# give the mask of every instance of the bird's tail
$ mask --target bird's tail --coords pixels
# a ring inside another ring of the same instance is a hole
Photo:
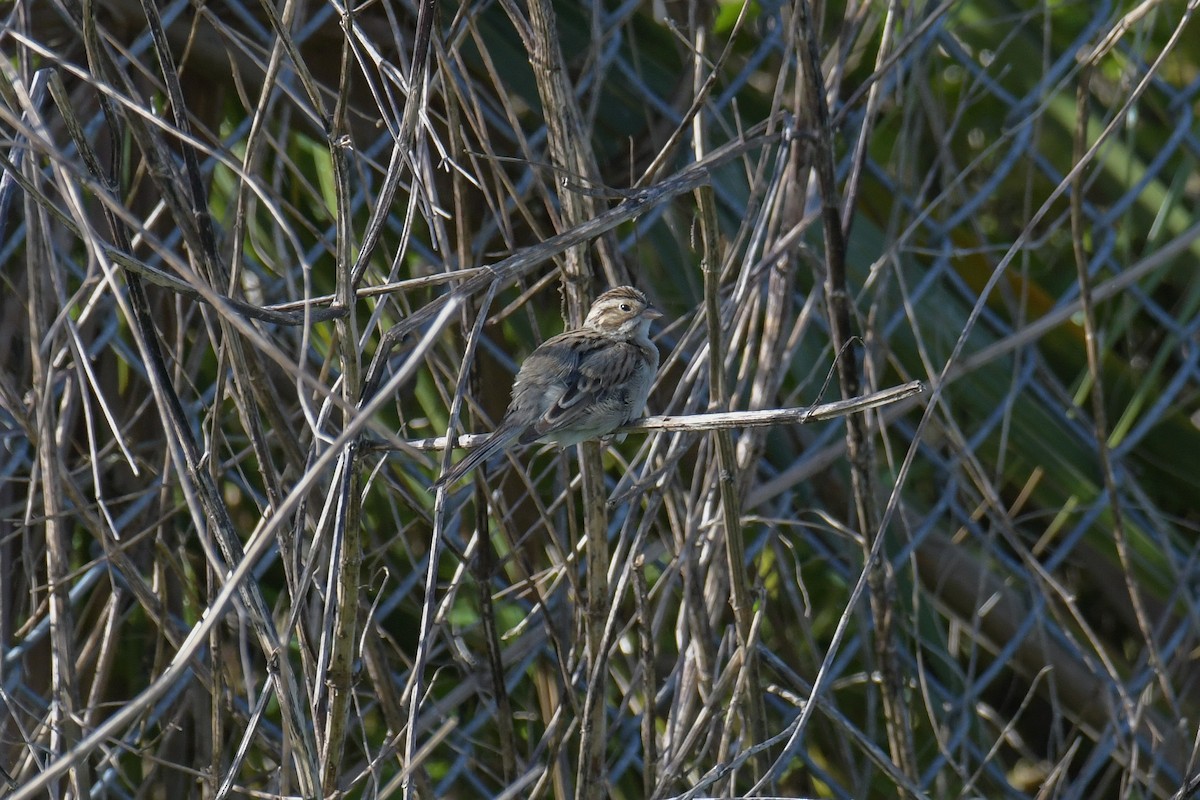
[[[443,485],[451,486],[480,464],[504,449],[522,434],[522,428],[515,425],[506,425],[502,424],[481,446],[471,451],[460,461],[444,474],[431,484],[431,489],[435,490]]]

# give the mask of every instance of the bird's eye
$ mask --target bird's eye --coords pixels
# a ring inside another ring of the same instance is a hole
[[[632,310],[631,306],[627,303],[622,303],[619,307],[621,311],[628,313]]]

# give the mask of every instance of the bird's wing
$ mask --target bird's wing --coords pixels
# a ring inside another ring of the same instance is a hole
[[[538,436],[573,425],[582,416],[590,412],[596,404],[604,402],[614,388],[626,384],[637,363],[634,346],[623,343],[583,341],[568,342],[571,354],[562,379],[563,391],[556,401],[550,405],[535,425],[534,430]]]

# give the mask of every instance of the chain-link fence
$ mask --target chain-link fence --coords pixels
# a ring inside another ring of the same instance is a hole
[[[0,762],[9,797],[395,797],[1189,797],[1197,792],[1200,470],[1197,95],[1200,79],[1195,3],[552,4],[289,4],[9,1],[0,33],[0,337],[9,343],[0,372]],[[428,490],[449,459],[431,438],[492,429],[504,413],[515,368],[541,340],[575,324],[599,290],[634,283],[665,313],[653,332],[663,359],[649,409],[673,418],[595,449],[516,449],[445,493]],[[867,413],[816,423],[803,408],[919,379],[926,391]],[[704,412],[797,410],[789,424],[698,431]]]

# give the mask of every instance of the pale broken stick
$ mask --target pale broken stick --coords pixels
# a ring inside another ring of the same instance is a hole
[[[810,407],[705,413],[689,415],[647,417],[613,431],[613,435],[635,432],[644,432],[661,430],[694,432],[730,428],[762,427],[789,424],[803,424],[813,421],[822,421],[887,405],[923,392],[926,388],[920,380],[911,382],[869,394]],[[405,441],[403,446],[422,451],[439,451],[447,448],[449,437],[443,436]],[[488,438],[489,434],[465,434],[454,438],[453,446],[468,449],[478,446]]]

